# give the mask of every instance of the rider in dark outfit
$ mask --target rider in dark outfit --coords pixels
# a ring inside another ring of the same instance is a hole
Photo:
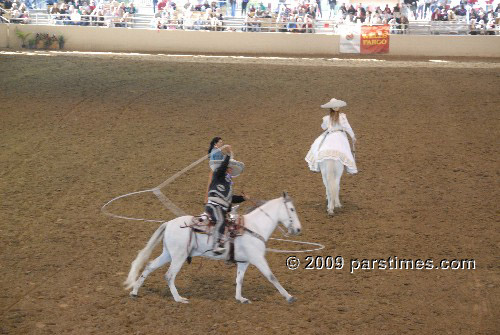
[[[241,195],[233,195],[233,184],[232,177],[238,175],[243,169],[243,164],[232,160],[230,160],[231,147],[227,145],[228,153],[218,168],[215,169],[209,189],[208,194],[208,201],[205,208],[206,213],[210,216],[211,220],[216,223],[214,230],[214,246],[213,252],[216,254],[221,254],[225,251],[223,238],[225,227],[225,220],[227,212],[230,211],[232,203],[240,203],[245,201],[245,197]]]

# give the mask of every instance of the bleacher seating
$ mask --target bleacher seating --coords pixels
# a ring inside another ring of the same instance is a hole
[[[405,30],[404,33],[412,35],[427,35],[431,34],[440,35],[466,35],[470,33],[470,27],[464,18],[459,18],[455,21],[420,21],[414,20],[410,21]],[[130,28],[149,29],[153,28],[154,14],[138,14],[132,16],[126,26]],[[34,9],[30,11],[30,24],[43,25],[47,25],[54,24],[54,20],[52,20],[46,9]],[[319,19],[314,22],[312,30],[307,32],[326,33],[335,33],[335,28],[338,24],[333,20],[325,20]],[[245,22],[245,18],[241,17],[226,17],[223,22],[224,30],[239,31],[246,31]],[[253,31],[266,32],[278,32],[282,24],[276,23],[276,17],[273,18],[258,19],[256,20],[261,27]],[[181,19],[175,19],[169,27],[173,29],[183,29]],[[196,21],[201,14],[200,12],[193,12],[192,21]],[[497,28],[494,30],[494,34],[500,34],[500,30],[497,23]],[[175,17],[182,18],[181,14]]]

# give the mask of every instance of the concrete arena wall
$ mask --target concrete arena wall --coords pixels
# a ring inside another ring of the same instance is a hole
[[[8,46],[8,40],[7,33],[9,28],[7,24],[0,24],[0,48],[7,48]]]
[[[119,52],[143,52],[215,54],[278,55],[287,55],[334,56],[339,54],[339,36],[326,34],[259,33],[221,32],[114,28],[66,26],[16,25],[0,25],[0,46],[4,47],[5,26],[10,29],[9,42],[10,48],[19,50],[21,43],[13,31],[16,27],[26,32],[38,33],[36,32],[64,35],[66,40],[65,50],[72,51]],[[390,55],[430,56],[463,56],[486,57],[500,57],[500,36],[450,36],[390,35]]]

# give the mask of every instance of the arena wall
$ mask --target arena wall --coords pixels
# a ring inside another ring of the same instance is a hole
[[[8,37],[7,35],[9,27],[5,24],[0,24],[0,48],[7,48],[8,46]]]
[[[9,46],[14,49],[20,49],[20,42],[14,33],[14,29],[18,27],[23,31],[35,33],[37,32],[64,35],[66,40],[65,49],[71,51],[118,52],[192,53],[211,54],[281,55],[287,55],[334,56],[339,54],[339,36],[328,34],[255,33],[166,30],[136,29],[70,26],[10,25]],[[390,55],[430,56],[464,56],[487,57],[500,57],[500,36],[452,36],[390,35]],[[5,30],[9,25],[0,25],[0,46],[4,46]]]

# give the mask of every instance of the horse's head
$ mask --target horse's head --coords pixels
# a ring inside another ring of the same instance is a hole
[[[283,225],[287,228],[289,234],[296,235],[300,234],[301,230],[301,224],[299,219],[294,205],[292,199],[288,196],[287,192],[283,192],[283,197],[282,197],[284,204],[284,208],[280,216],[280,220]]]

